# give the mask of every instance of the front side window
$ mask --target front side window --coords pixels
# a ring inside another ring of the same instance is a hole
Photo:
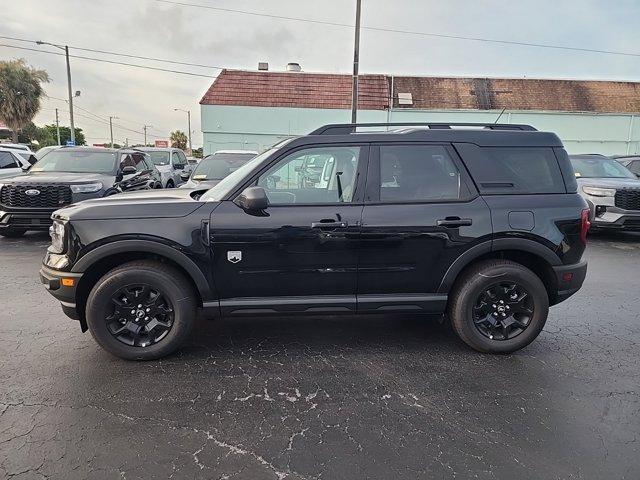
[[[403,202],[436,201],[459,200],[461,196],[461,179],[459,171],[444,147],[432,145],[402,145],[398,146],[380,146],[380,202]]]
[[[168,165],[170,160],[169,152],[163,151],[151,151],[147,152],[155,166],[159,166]]]
[[[0,169],[20,168],[20,166],[15,159],[11,153],[7,152],[0,152]]]
[[[280,160],[266,172],[259,177],[257,184],[265,189],[271,204],[314,204],[347,203],[352,201],[355,190],[356,180],[356,173],[360,156],[361,148],[354,146],[333,146],[327,147],[311,148],[297,151]],[[311,163],[317,170],[310,176],[308,167]]]

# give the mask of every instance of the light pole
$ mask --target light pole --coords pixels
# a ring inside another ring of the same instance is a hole
[[[187,113],[188,119],[188,138],[190,155],[194,154],[193,153],[192,144],[191,131],[190,114],[190,110],[185,110],[177,108],[174,108],[174,111],[180,111],[186,113]]]
[[[354,49],[353,72],[352,99],[352,106],[351,123],[356,123],[357,119],[358,88],[359,57],[360,28],[361,6],[361,0],[356,0],[356,12],[355,35]]]
[[[58,108],[55,108],[56,125],[57,139],[57,144],[60,145],[61,145],[60,131],[59,125],[59,121]]]
[[[113,119],[117,119],[119,118],[115,116],[111,116],[109,117],[110,135],[110,145],[112,149],[114,144],[113,139],[113,125],[112,121]]]
[[[73,98],[71,76],[69,54],[69,47],[42,41],[37,41],[36,44],[41,45],[47,45],[55,47],[60,49],[65,52],[66,64],[68,87],[68,97],[70,116],[70,135],[71,141],[75,146],[75,130],[74,123],[73,102]]]

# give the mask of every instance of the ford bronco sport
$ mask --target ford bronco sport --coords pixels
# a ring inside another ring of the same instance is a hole
[[[209,190],[168,190],[112,196],[62,208],[53,214],[52,240],[39,275],[49,292],[62,302],[62,309],[110,353],[126,359],[156,359],[172,352],[186,339],[200,309],[211,316],[332,314],[401,312],[443,314],[464,343],[481,352],[510,353],[531,343],[544,327],[549,307],[568,298],[582,286],[587,266],[582,259],[589,222],[587,204],[579,194],[571,165],[559,137],[525,125],[427,124],[326,125],[308,135],[284,141],[246,163]],[[298,179],[309,156],[323,166],[323,175]]]

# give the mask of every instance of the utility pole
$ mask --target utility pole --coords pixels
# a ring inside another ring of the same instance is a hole
[[[190,114],[190,110],[185,110],[177,108],[174,108],[174,111],[179,111],[187,113],[188,119],[188,138],[190,154],[192,155],[193,153],[192,144],[191,129]]]
[[[355,36],[354,49],[353,72],[352,101],[351,123],[356,123],[357,121],[358,88],[359,56],[360,30],[361,6],[361,0],[356,0],[356,13]]]
[[[110,145],[112,149],[114,144],[113,137],[113,125],[112,120],[114,119],[118,119],[118,117],[112,116],[109,117],[110,135]]]
[[[147,144],[147,129],[148,127],[152,127],[152,125],[143,125],[144,137],[144,145],[146,148]]]
[[[58,108],[55,108],[56,124],[57,139],[57,143],[60,147],[61,143],[60,130],[59,125],[59,121]]]
[[[67,74],[68,92],[68,98],[70,117],[70,138],[71,142],[75,145],[75,128],[74,121],[73,104],[73,100],[74,96],[72,91],[71,72],[70,67],[69,46],[63,46],[42,41],[36,41],[35,43],[39,45],[47,45],[55,47],[65,51],[66,67]]]

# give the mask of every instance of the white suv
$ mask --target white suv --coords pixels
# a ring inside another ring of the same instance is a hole
[[[16,176],[21,174],[30,167],[29,161],[21,155],[16,150],[4,148],[0,148],[0,178],[6,178]]]

